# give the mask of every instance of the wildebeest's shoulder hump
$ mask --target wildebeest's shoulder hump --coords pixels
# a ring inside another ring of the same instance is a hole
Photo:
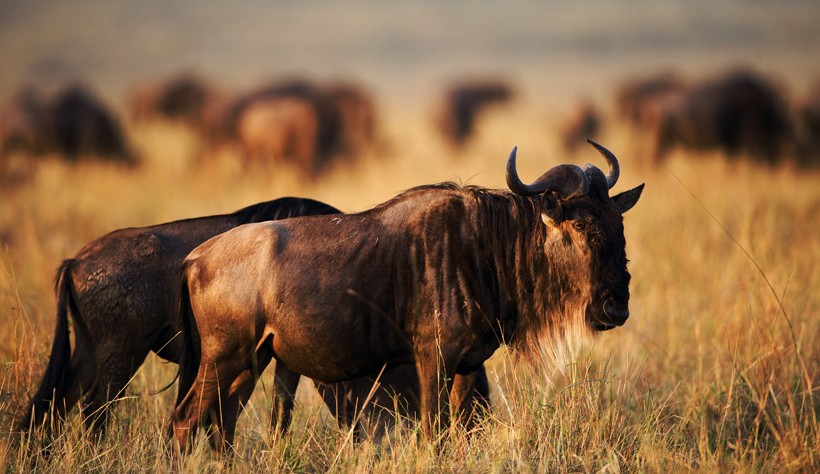
[[[394,220],[409,222],[425,220],[434,215],[448,215],[451,211],[463,208],[469,194],[464,188],[454,183],[449,182],[412,188],[401,193],[394,198],[374,208],[372,212],[380,215],[383,222],[387,223]]]

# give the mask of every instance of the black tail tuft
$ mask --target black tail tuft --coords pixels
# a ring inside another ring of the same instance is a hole
[[[57,296],[57,312],[55,333],[52,345],[50,358],[44,375],[38,388],[27,406],[24,416],[17,424],[17,431],[27,431],[30,426],[41,424],[49,412],[54,408],[54,403],[64,398],[71,375],[71,366],[70,341],[68,323],[68,314],[69,310],[78,318],[79,313],[71,291],[71,267],[74,261],[69,259],[63,261],[57,271],[55,281],[55,292]]]
[[[199,341],[199,335],[191,306],[186,267],[182,275],[180,287],[180,296],[178,313],[179,321],[183,339],[182,348],[182,352],[180,356],[178,376],[179,380],[178,391],[176,405],[178,406],[192,387],[198,371],[200,362]]]

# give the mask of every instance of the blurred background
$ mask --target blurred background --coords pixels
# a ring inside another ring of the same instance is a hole
[[[0,96],[7,97],[25,83],[55,89],[70,81],[83,81],[117,104],[134,85],[189,70],[230,88],[250,87],[277,75],[303,74],[318,79],[354,77],[366,83],[386,103],[424,101],[444,80],[456,76],[493,73],[515,82],[533,100],[559,102],[577,94],[602,97],[619,82],[640,72],[668,69],[694,75],[741,64],[775,74],[799,94],[820,71],[820,5],[811,0],[771,2],[753,0],[652,2],[644,0],[563,2],[551,1],[416,1],[412,2],[355,0],[346,2],[300,1],[250,1],[233,4],[212,0],[171,2],[158,1],[114,2],[99,0],[24,2],[0,1],[0,54],[3,66],[0,72]]]

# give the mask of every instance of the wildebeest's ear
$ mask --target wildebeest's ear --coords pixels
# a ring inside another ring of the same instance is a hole
[[[646,183],[642,183],[642,184],[630,190],[621,193],[613,197],[611,197],[622,214],[628,211],[636,204],[640,197]]]
[[[551,226],[557,225],[563,221],[563,208],[561,202],[553,191],[546,191],[541,198],[541,214],[542,220],[546,225]]]

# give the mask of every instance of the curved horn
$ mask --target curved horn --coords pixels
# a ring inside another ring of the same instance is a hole
[[[619,163],[614,154],[602,146],[590,139],[586,139],[586,141],[597,149],[606,160],[609,166],[609,172],[606,177],[608,188],[611,189],[616,183],[619,177],[620,171]]]
[[[528,185],[523,183],[518,176],[516,166],[517,147],[514,147],[510,154],[507,162],[506,179],[508,187],[516,194],[527,197],[541,194],[547,190],[555,191],[563,200],[587,194],[589,190],[589,182],[588,178],[581,168],[575,165],[565,164],[556,166],[546,172],[532,183]]]

